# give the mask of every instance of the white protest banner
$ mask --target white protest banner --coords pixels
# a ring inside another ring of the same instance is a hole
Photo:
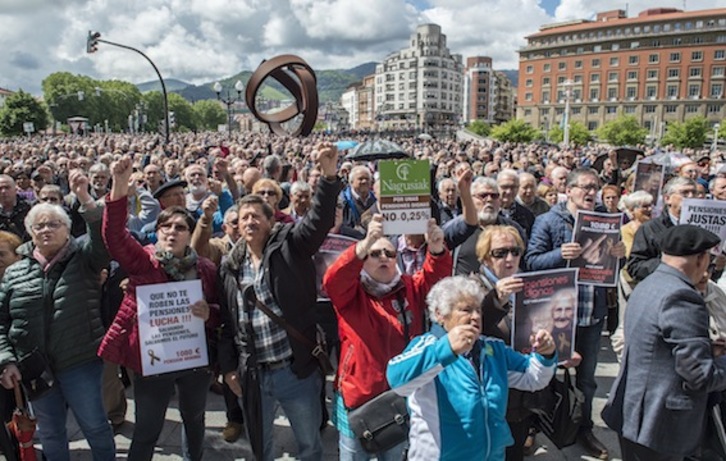
[[[396,160],[380,161],[378,166],[380,174],[380,189],[379,208],[384,218],[383,229],[385,235],[408,234],[424,234],[427,229],[427,224],[431,216],[431,207],[430,202],[431,186],[429,166],[428,160],[407,160]]]
[[[180,282],[173,282],[140,286],[136,287],[139,337],[143,376],[147,376],[207,366],[208,360],[206,334],[203,320],[191,314],[191,305],[204,298],[200,279]]]
[[[702,199],[693,199],[689,198],[683,200],[681,207],[680,224],[691,224],[710,231],[719,236],[723,242],[726,238],[726,201]]]

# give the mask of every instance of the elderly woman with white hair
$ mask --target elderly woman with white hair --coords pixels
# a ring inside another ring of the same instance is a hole
[[[619,203],[619,209],[627,214],[630,221],[621,227],[621,237],[626,249],[626,258],[630,256],[634,238],[636,232],[641,225],[652,218],[652,214],[654,197],[649,193],[645,191],[637,191],[622,197]]]
[[[104,331],[100,313],[101,295],[101,272],[110,262],[101,234],[101,211],[88,191],[89,179],[77,169],[70,174],[71,187],[81,203],[80,212],[87,224],[88,238],[76,240],[71,237],[71,219],[60,205],[41,203],[32,208],[25,219],[25,226],[33,239],[16,250],[22,259],[7,268],[0,284],[0,383],[9,390],[19,383],[28,391],[38,422],[38,433],[43,449],[44,457],[50,461],[65,461],[70,459],[66,422],[68,407],[72,412],[90,446],[94,460],[115,460],[115,448],[112,429],[107,420],[102,397],[102,376],[103,364],[96,353]]]
[[[505,460],[505,448],[514,442],[505,418],[509,388],[530,391],[540,390],[546,386],[554,375],[556,364],[555,344],[549,332],[540,329],[531,339],[534,352],[528,355],[516,352],[500,340],[481,335],[482,319],[480,306],[486,293],[478,282],[466,276],[447,277],[435,285],[426,297],[430,318],[435,322],[429,332],[412,340],[404,352],[389,361],[387,371],[388,382],[396,393],[407,397],[410,414],[409,449],[408,460],[454,459]]]

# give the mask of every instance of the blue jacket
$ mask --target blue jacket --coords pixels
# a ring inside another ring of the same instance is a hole
[[[569,243],[573,241],[573,230],[575,218],[566,207],[566,202],[555,204],[548,212],[536,217],[535,221],[524,258],[527,269],[531,271],[536,271],[567,267],[567,260],[562,258],[561,247],[563,243]],[[602,287],[594,287],[594,303],[592,317],[597,320],[603,319],[607,313],[607,302],[606,289]],[[578,319],[582,321],[583,309],[578,306]]]
[[[404,352],[388,361],[387,378],[392,389],[400,395],[407,396],[411,419],[409,460],[503,460],[505,447],[514,443],[505,418],[509,387],[522,390],[533,391],[544,388],[554,375],[557,358],[546,359],[535,353],[524,355],[514,351],[500,340],[482,336],[473,346],[479,357],[478,375],[468,358],[456,355],[451,348],[447,332],[437,323],[430,332],[412,340]]]

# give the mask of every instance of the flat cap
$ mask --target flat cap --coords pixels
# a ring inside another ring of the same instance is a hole
[[[720,243],[720,238],[715,234],[709,231],[694,225],[688,224],[683,224],[668,228],[663,235],[661,241],[661,247],[662,253],[673,256],[688,256],[702,253],[714,247]]]
[[[153,197],[158,200],[164,193],[171,189],[175,187],[179,187],[186,188],[188,184],[186,181],[180,180],[173,180],[175,181],[170,181],[163,184],[156,189],[153,193]]]

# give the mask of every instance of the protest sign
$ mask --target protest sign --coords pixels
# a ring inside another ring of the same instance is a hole
[[[543,329],[550,332],[555,342],[559,363],[571,359],[574,349],[574,343],[577,320],[577,307],[578,303],[577,284],[577,275],[578,269],[558,269],[554,270],[517,274],[516,278],[522,278],[524,285],[523,291],[515,294],[515,305],[513,311],[511,344],[515,350],[525,353],[532,353],[531,339],[538,331]]]
[[[614,214],[578,211],[573,232],[573,242],[581,244],[582,252],[578,258],[568,261],[568,267],[576,267],[580,269],[578,282],[597,286],[612,287],[616,286],[619,276],[619,258],[612,256],[609,251],[621,240],[620,228],[622,221],[622,213]]]
[[[431,185],[429,166],[428,160],[388,160],[379,162],[380,182],[380,188],[379,209],[384,218],[383,229],[385,235],[406,234],[425,234],[428,221],[431,217],[431,207],[430,203]]]
[[[726,238],[726,201],[688,198],[689,199],[683,199],[681,207],[680,224],[691,224],[710,231],[719,236],[723,242]]]
[[[203,298],[202,288],[200,279],[180,282],[172,282],[160,284],[143,285],[136,287],[139,338],[143,377],[176,371],[207,366],[208,362],[206,335],[204,321],[200,318],[192,315],[190,306]]]
[[[318,251],[313,257],[316,273],[316,284],[318,296],[317,301],[328,301],[329,299],[322,286],[322,280],[327,269],[339,256],[345,250],[358,241],[353,238],[336,234],[329,234],[326,238]]]
[[[636,167],[633,191],[643,191],[647,192],[653,196],[653,205],[652,216],[655,217],[659,216],[662,209],[662,201],[661,192],[663,184],[665,169],[664,165],[648,162],[650,161],[639,161]]]

